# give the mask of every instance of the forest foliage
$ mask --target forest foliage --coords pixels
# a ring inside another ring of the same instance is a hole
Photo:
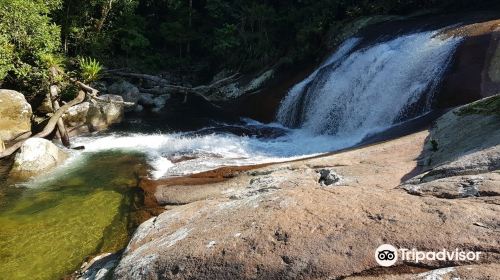
[[[464,0],[289,0],[141,0],[0,0],[0,86],[5,85],[28,92],[35,93],[46,87],[48,73],[47,68],[57,64],[62,68],[79,69],[82,61],[94,66],[127,67],[149,72],[164,70],[175,71],[207,71],[212,73],[221,69],[237,69],[244,72],[259,69],[284,57],[293,62],[303,61],[316,56],[321,51],[325,35],[335,24],[367,15],[382,14],[407,14],[423,9],[462,9],[472,6],[477,7],[480,1]],[[92,57],[94,60],[86,60],[81,57]]]

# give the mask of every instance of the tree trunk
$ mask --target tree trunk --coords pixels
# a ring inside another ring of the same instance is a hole
[[[109,0],[107,3],[107,5],[104,5],[101,10],[101,18],[97,21],[96,28],[96,32],[99,33],[100,33],[110,12],[112,9],[113,4],[114,0]]]
[[[70,139],[62,118],[60,118],[57,122],[57,126],[59,135],[62,142],[65,147],[70,147]],[[50,93],[54,112],[60,109],[60,106],[58,100],[57,102],[58,94],[58,88],[55,84],[50,87]]]

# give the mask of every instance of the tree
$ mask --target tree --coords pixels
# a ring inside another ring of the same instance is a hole
[[[0,0],[0,81],[6,82],[19,89],[28,89],[28,91],[35,92],[35,88],[46,82],[48,73],[44,62],[47,58],[54,55],[60,49],[60,28],[51,21],[50,13],[61,6],[60,0],[29,1],[21,0]]]

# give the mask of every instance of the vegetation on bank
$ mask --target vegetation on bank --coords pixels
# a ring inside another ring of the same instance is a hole
[[[494,1],[460,0],[375,0],[302,0],[286,1],[264,0],[91,0],[87,1],[73,0],[0,0],[0,86],[19,90],[28,95],[45,94],[49,87],[51,76],[47,70],[54,66],[70,76],[78,76],[87,81],[99,78],[101,64],[114,68],[129,67],[148,72],[163,70],[212,74],[222,69],[249,71],[261,68],[282,59],[291,62],[300,62],[317,56],[324,44],[325,34],[340,23],[365,15],[384,14],[407,14],[422,9],[458,10],[488,5]]]
[[[460,116],[475,114],[490,115],[500,115],[500,94],[486,98],[469,104],[464,106],[458,110],[456,114]]]

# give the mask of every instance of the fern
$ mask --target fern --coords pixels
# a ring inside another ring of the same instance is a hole
[[[101,75],[102,71],[102,67],[100,63],[95,59],[91,58],[79,57],[78,62],[80,66],[80,74],[83,81],[87,83],[93,82],[99,79]]]

